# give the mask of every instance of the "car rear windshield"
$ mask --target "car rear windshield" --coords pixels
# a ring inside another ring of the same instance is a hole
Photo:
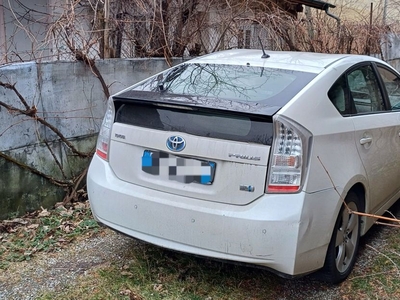
[[[159,104],[158,105],[130,102],[132,101],[120,101],[115,101],[116,111],[115,122],[159,130],[168,131],[176,131],[201,136],[228,140],[271,145],[273,136],[272,117],[251,115],[214,110],[207,110],[190,107],[173,107]]]
[[[177,66],[164,72],[154,76],[133,86],[132,91],[146,91],[182,95],[206,97],[216,99],[223,99],[241,102],[255,102],[282,107],[308,83],[317,75],[312,73],[291,70],[241,65],[206,64],[192,63],[185,63]]]

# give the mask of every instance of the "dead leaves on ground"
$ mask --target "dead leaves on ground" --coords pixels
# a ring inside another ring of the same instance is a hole
[[[125,290],[121,290],[119,294],[123,296],[128,296],[130,300],[143,300],[143,299],[140,295],[129,289],[123,289]]]
[[[97,231],[92,229],[96,229],[98,226],[91,216],[89,202],[79,202],[65,207],[62,203],[57,203],[54,210],[43,209],[24,215],[23,217],[0,221],[0,261],[7,262],[27,260],[35,253],[41,251],[53,251],[64,247],[80,235]],[[4,267],[4,263],[0,268]]]
[[[17,218],[12,220],[7,220],[1,221],[0,226],[0,234],[5,232],[12,233],[10,232],[15,232],[15,228],[22,227],[20,226],[24,226],[29,222],[26,220],[21,218]]]
[[[82,211],[86,211],[90,209],[89,201],[83,202],[75,203],[67,209],[61,202],[56,204],[54,211],[49,211],[48,209],[42,208],[39,210],[26,214],[20,218],[16,218],[9,220],[4,220],[0,221],[0,233],[11,233],[15,232],[19,229],[23,228],[28,229],[36,229],[39,225],[40,219],[48,217],[53,214],[57,214],[61,217],[69,217],[74,214],[78,214]]]

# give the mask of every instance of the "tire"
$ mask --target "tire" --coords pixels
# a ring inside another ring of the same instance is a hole
[[[336,222],[327,253],[324,266],[322,270],[320,279],[321,279],[332,284],[337,284],[345,280],[351,272],[355,263],[359,245],[360,235],[360,226],[361,220],[360,215],[350,214],[345,206],[343,204]],[[350,192],[345,199],[348,207],[353,211],[359,212],[360,202],[357,195],[353,192]]]

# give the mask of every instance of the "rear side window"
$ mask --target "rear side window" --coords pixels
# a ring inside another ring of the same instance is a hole
[[[350,72],[347,77],[348,79],[348,83],[351,94],[357,113],[366,113],[380,111],[384,111],[384,104],[382,95],[379,86],[378,81],[372,68],[369,64],[358,68],[355,70]]]
[[[177,131],[200,136],[237,141],[263,144],[268,145],[272,144],[273,129],[271,117],[261,117],[253,115],[239,114],[218,112],[217,110],[201,110],[188,107],[182,107],[182,109],[152,105],[144,105],[139,103],[125,102],[127,103],[116,102],[117,111],[115,121],[121,123],[137,126],[166,131]]]
[[[134,86],[132,90],[139,91],[147,91],[180,95],[198,96],[216,99],[223,99],[241,102],[261,102],[266,103],[271,106],[277,106],[281,107],[285,104],[317,75],[312,73],[298,71],[241,65],[201,64],[196,63],[192,64],[183,64],[168,70]]]
[[[348,96],[346,86],[346,81],[345,76],[342,76],[332,87],[329,91],[328,93],[328,97],[329,97],[331,101],[340,113],[344,115],[349,114],[353,111],[352,110],[350,106],[350,102]]]
[[[362,65],[341,76],[335,83],[328,92],[328,97],[337,109],[342,115],[350,115],[371,113],[385,110],[385,106],[381,90],[380,91],[378,80],[373,70],[371,65]]]
[[[397,74],[394,73],[383,67],[379,66],[378,65],[378,70],[384,83],[387,92],[391,107],[392,110],[400,110],[400,79]]]

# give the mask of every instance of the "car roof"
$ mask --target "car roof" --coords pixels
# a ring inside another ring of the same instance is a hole
[[[221,51],[202,56],[191,60],[188,62],[195,63],[209,63],[218,64],[245,65],[295,70],[315,73],[319,73],[332,64],[340,60],[352,57],[355,61],[372,60],[376,60],[371,57],[359,55],[341,54],[328,54],[320,53],[302,52],[280,51],[272,51],[268,50],[264,51],[270,56],[267,58],[262,58],[263,53],[262,50],[246,49],[236,49],[234,50],[229,50]]]

